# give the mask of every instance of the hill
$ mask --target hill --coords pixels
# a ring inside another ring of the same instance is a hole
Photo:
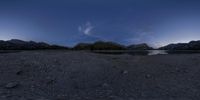
[[[152,50],[153,48],[149,46],[145,43],[141,43],[143,44],[137,44],[131,45],[126,48],[129,50]]]
[[[76,45],[73,49],[78,50],[126,50],[126,47],[122,45],[112,42],[108,42],[98,41],[94,43],[80,43]]]
[[[1,40],[0,43],[0,50],[32,50],[47,49],[68,49],[68,47],[61,46],[55,45],[50,45],[46,43],[42,42],[26,41],[24,41],[16,39],[10,39],[12,40],[5,41]]]
[[[166,46],[161,47],[158,49],[165,50],[200,50],[200,40],[198,41],[191,41],[188,43],[184,43],[170,44]]]

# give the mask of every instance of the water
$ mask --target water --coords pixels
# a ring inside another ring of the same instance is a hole
[[[13,53],[22,52],[20,50],[0,50],[0,53]]]
[[[116,55],[120,54],[124,54],[137,55],[154,55],[165,54],[169,54],[164,50],[127,50],[129,51],[125,50],[123,51],[121,50],[95,50],[97,51],[92,51],[96,53],[107,54],[116,54]]]
[[[96,53],[109,54],[123,54],[138,55],[146,55],[150,56],[155,55],[160,55],[175,54],[195,54],[193,53],[197,54],[200,54],[200,50],[175,50],[171,51],[167,50],[131,50],[125,51],[127,50],[122,51],[118,50],[99,50],[95,51],[92,51]]]
[[[96,51],[91,51],[95,53],[106,54],[112,54],[116,55],[123,54],[138,55],[142,55],[146,56],[146,55],[150,56],[155,55],[160,55],[175,54],[200,54],[200,50],[175,50],[171,51],[167,50],[94,50]],[[3,53],[17,53],[22,51],[20,50],[0,50],[0,54]]]
[[[148,50],[148,55],[162,55],[167,54],[169,53],[165,50]]]

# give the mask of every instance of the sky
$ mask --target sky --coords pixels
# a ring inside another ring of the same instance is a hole
[[[126,45],[142,43],[147,43],[153,47],[157,47],[165,45],[170,43],[187,42],[194,40],[200,40],[200,0],[0,0],[0,40],[19,39],[29,41],[29,40],[46,42],[51,44],[55,44],[67,46],[72,46],[78,43],[83,42],[92,42],[100,40],[107,41],[111,41]]]

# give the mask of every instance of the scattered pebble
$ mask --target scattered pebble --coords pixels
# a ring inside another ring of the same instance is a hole
[[[104,84],[103,82],[102,87],[109,87],[109,84],[105,83]]]
[[[16,73],[16,75],[20,75],[24,72],[22,70],[18,70]]]
[[[120,58],[115,57],[111,58],[114,60],[118,59]]]
[[[10,89],[15,88],[20,85],[16,82],[12,82],[7,84],[6,84],[5,88]]]
[[[22,98],[19,98],[19,100],[28,100],[24,97],[20,97]]]
[[[129,71],[126,70],[122,71],[122,74],[128,74],[128,72]]]
[[[57,100],[65,100],[69,97],[66,95],[58,95],[56,99]]]
[[[145,77],[146,78],[150,78],[152,76],[150,74],[146,74]]]
[[[3,93],[2,95],[1,93],[0,100],[2,100],[2,98],[6,98],[4,99],[8,100],[6,99],[12,97],[11,93]]]
[[[38,100],[50,100],[45,98],[41,97],[43,98],[35,99]]]
[[[55,82],[55,79],[51,78],[52,77],[47,77],[46,79],[47,81],[46,82],[47,84],[51,84]]]
[[[48,79],[47,84],[52,84],[56,81],[52,79],[53,80],[49,80]]]
[[[0,91],[0,95],[5,93],[6,92]]]

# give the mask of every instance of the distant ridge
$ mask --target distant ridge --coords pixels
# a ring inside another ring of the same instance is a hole
[[[55,45],[50,45],[46,43],[42,42],[26,41],[21,40],[17,39],[13,39],[6,41],[0,40],[0,50],[33,50],[48,49],[70,49],[67,47]]]
[[[73,47],[75,48],[72,49],[77,50],[124,50],[127,48],[125,46],[112,42],[96,41],[98,42],[90,43],[80,43]]]
[[[32,50],[55,49],[63,49],[80,50],[150,50],[154,48],[148,46],[148,45],[144,43],[140,44],[136,44],[128,46],[125,46],[114,42],[106,41],[97,41],[93,43],[80,43],[75,46],[71,48],[63,46],[55,45],[51,45],[44,42],[27,41],[25,41],[17,39],[10,39],[12,40],[3,41],[5,40],[0,40],[0,50]]]
[[[149,46],[145,43],[141,43],[143,44],[134,44],[127,47],[127,49],[132,50],[152,50],[153,48]]]
[[[98,42],[90,43],[80,43],[73,47],[74,50],[152,50],[153,48],[144,43],[140,44],[136,44],[128,46],[125,46],[117,43],[111,42],[97,41]]]
[[[159,48],[159,49],[164,50],[200,50],[200,40],[196,41],[191,41],[188,43],[184,43],[170,44]]]
[[[155,49],[149,46],[145,43],[139,44],[134,44],[127,46],[122,45],[114,42],[106,41],[99,41],[92,43],[80,43],[71,48],[65,46],[53,45],[48,44],[44,42],[43,42],[25,41],[17,39],[12,39],[7,41],[1,40],[0,41],[0,50],[32,50],[55,49],[63,49],[80,50],[151,50]],[[191,41],[187,43],[183,43],[171,44],[158,48],[160,50],[200,50],[200,40],[196,41]]]

